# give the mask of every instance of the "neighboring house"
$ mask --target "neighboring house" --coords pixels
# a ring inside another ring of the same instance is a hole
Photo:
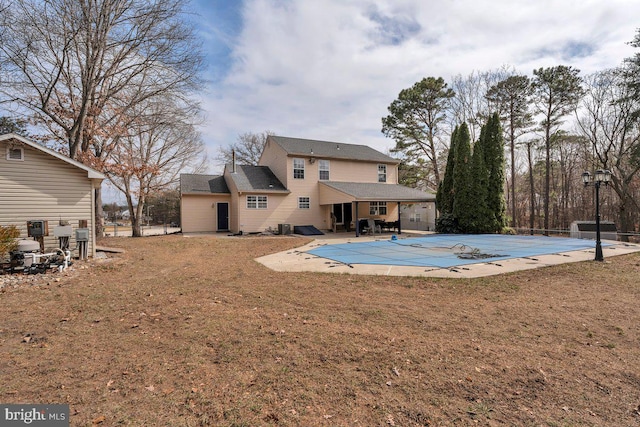
[[[4,226],[15,225],[20,231],[20,238],[28,238],[27,221],[40,220],[46,221],[44,243],[46,248],[59,248],[59,241],[54,235],[54,229],[61,221],[65,221],[71,226],[73,231],[69,247],[76,248],[75,229],[87,227],[89,236],[87,251],[89,256],[95,255],[95,240],[96,233],[94,225],[95,211],[95,189],[100,187],[104,175],[76,161],[21,136],[13,134],[0,135],[0,225]]]
[[[278,229],[281,223],[293,226],[311,225],[321,230],[356,230],[359,220],[371,218],[375,220],[396,223],[401,227],[400,208],[402,204],[435,203],[435,194],[398,185],[398,161],[367,146],[275,136],[269,136],[257,166],[231,164],[226,166],[222,176],[206,175],[181,175],[181,215],[183,232],[204,232],[225,231],[249,233]]]

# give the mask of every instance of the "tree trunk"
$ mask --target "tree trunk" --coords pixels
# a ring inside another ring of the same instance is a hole
[[[534,186],[533,163],[531,149],[531,143],[527,144],[527,149],[529,168],[529,174],[530,196],[530,209],[529,222],[530,234],[532,235],[534,234],[535,208],[535,190]]]
[[[94,219],[96,234],[97,237],[103,237],[104,233],[103,212],[102,200],[101,193],[101,187],[95,188],[95,217]]]

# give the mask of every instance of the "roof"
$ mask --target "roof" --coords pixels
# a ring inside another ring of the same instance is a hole
[[[289,156],[299,156],[335,159],[340,159],[398,164],[400,161],[384,154],[366,145],[358,145],[324,141],[285,137],[272,135],[267,138],[277,143]]]
[[[48,148],[20,135],[10,133],[8,134],[0,135],[0,141],[5,141],[16,140],[30,147],[43,152],[74,166],[87,172],[87,177],[90,179],[96,179],[103,180],[106,178],[103,174],[88,166],[58,152]]]
[[[256,191],[290,193],[290,191],[281,183],[268,166],[236,165],[235,171],[228,174],[235,184],[239,192],[252,192]],[[232,165],[227,165],[225,169],[232,171]]]
[[[229,194],[230,192],[223,176],[219,175],[187,174],[180,174],[180,188],[182,194]]]
[[[385,201],[408,202],[428,202],[435,201],[436,197],[434,193],[429,193],[397,184],[372,183],[339,182],[327,181],[323,181],[322,184],[346,194],[352,197],[357,201]]]

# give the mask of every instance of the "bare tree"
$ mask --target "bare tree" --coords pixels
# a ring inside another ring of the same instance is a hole
[[[455,92],[455,96],[451,99],[451,113],[450,118],[453,120],[451,128],[460,123],[464,122],[468,124],[472,142],[478,139],[481,128],[493,113],[499,111],[499,107],[493,99],[485,96],[489,89],[510,76],[514,75],[515,71],[511,67],[505,66],[498,69],[480,72],[475,70],[467,76],[457,75],[452,78],[451,89]]]
[[[125,194],[132,221],[133,237],[141,236],[141,220],[146,202],[150,194],[166,190],[179,181],[179,173],[189,168],[192,173],[203,172],[205,163],[203,144],[191,120],[192,111],[182,106],[173,104],[167,99],[139,106],[138,110],[132,112],[135,119],[130,121],[127,136],[122,136],[103,162],[103,169],[114,186]]]
[[[226,147],[221,147],[217,159],[224,164],[231,164],[234,154],[236,162],[247,165],[257,165],[267,140],[268,136],[275,134],[268,130],[261,133],[252,133],[248,132],[239,135],[235,143],[230,144]]]
[[[640,101],[631,95],[631,87],[626,80],[632,75],[623,69],[610,69],[590,75],[585,79],[586,95],[580,105],[577,123],[582,135],[587,138],[592,147],[595,159],[594,168],[612,169],[612,186],[619,199],[618,211],[620,231],[627,232],[634,228],[631,219],[632,212],[640,211],[640,205],[634,195],[634,182],[640,171],[640,128],[636,111],[640,110]]]
[[[159,97],[187,97],[200,87],[199,73],[203,62],[201,51],[192,26],[188,25],[183,14],[185,0],[14,0],[6,4],[0,35],[0,101],[16,109],[26,110],[32,115],[34,122],[48,132],[47,138],[56,140],[63,145],[63,149],[72,159],[92,150],[97,160],[109,150],[94,150],[102,140],[112,144],[128,133],[121,125],[141,105]],[[96,199],[96,225],[100,228],[101,198],[99,190]]]

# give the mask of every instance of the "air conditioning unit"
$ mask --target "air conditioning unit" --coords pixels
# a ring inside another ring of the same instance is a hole
[[[278,234],[283,235],[290,235],[292,231],[292,229],[291,224],[278,224]]]

